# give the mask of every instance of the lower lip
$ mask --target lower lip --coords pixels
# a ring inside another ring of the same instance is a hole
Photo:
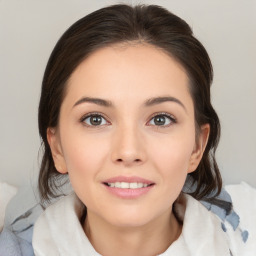
[[[148,193],[154,186],[155,185],[152,185],[147,187],[135,189],[121,189],[123,188],[110,187],[106,185],[104,185],[109,192],[114,195],[120,198],[125,199],[135,199],[140,197]]]

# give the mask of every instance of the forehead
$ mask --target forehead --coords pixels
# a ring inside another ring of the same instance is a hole
[[[149,98],[159,96],[174,96],[182,99],[186,101],[191,101],[189,90],[189,79],[183,67],[173,58],[162,50],[147,44],[121,44],[103,48],[96,51],[83,61],[75,70],[68,81],[66,97],[70,98],[74,101],[83,96],[108,98],[107,99],[116,101],[125,99],[133,101],[140,98]]]

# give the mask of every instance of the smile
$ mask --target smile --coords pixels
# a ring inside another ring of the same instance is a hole
[[[112,187],[124,189],[135,189],[144,188],[152,185],[154,184],[138,183],[134,182],[130,183],[126,182],[116,182],[114,183],[106,183],[107,186]]]
[[[106,180],[102,183],[107,190],[111,194],[117,197],[124,199],[135,199],[147,194],[148,193],[154,188],[156,184],[152,181],[139,177],[135,176],[129,177],[121,176],[117,176],[119,177],[114,177],[107,180]]]

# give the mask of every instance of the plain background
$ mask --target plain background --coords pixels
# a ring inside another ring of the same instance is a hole
[[[16,186],[21,186],[34,183],[37,177],[39,167],[38,160],[38,153],[40,145],[37,124],[37,112],[42,77],[49,56],[56,42],[63,32],[74,22],[90,12],[109,4],[121,3],[116,1],[99,0],[95,1],[81,0],[0,0],[0,180]],[[177,0],[169,1],[159,0],[157,1],[121,1],[130,4],[142,3],[162,5],[188,22],[192,27],[196,36],[204,45],[208,51],[213,63],[215,74],[212,90],[212,96],[213,104],[220,118],[222,126],[222,137],[217,153],[217,158],[225,184],[237,183],[245,181],[256,187],[256,78],[256,0],[214,0],[210,1],[200,0]]]

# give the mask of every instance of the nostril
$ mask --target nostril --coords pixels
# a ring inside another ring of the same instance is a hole
[[[123,159],[118,159],[115,161],[119,162],[123,162]],[[135,159],[134,162],[141,162],[141,160],[139,159]]]

